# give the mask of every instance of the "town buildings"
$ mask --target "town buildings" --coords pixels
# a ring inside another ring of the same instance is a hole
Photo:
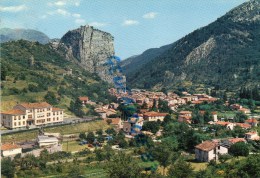
[[[34,125],[35,126],[39,126],[43,125],[56,123],[63,122],[63,110],[52,106],[46,102],[41,102],[37,103],[23,103],[15,105],[12,110],[6,111],[1,113],[1,118],[2,126],[11,129],[21,128]]]

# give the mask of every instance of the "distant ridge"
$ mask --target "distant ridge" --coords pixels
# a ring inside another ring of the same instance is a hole
[[[3,43],[9,41],[14,41],[22,39],[24,40],[31,41],[37,41],[42,44],[46,44],[50,41],[49,37],[45,34],[39,31],[31,29],[17,29],[5,28],[1,28],[0,31],[0,43]]]

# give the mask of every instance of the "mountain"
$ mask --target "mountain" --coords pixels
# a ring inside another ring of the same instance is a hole
[[[155,48],[149,49],[144,52],[140,55],[136,55],[126,59],[121,62],[121,66],[125,74],[126,72],[129,76],[130,75],[134,73],[140,69],[142,65],[144,65],[167,50],[170,49],[171,45],[166,45],[159,48]]]
[[[70,101],[79,96],[88,96],[93,101],[98,102],[107,103],[111,100],[111,96],[107,93],[110,86],[96,75],[87,71],[73,62],[65,59],[65,57],[60,54],[48,44],[44,45],[39,43],[22,40],[12,41],[1,44],[0,50],[1,56],[0,55],[1,63],[1,110],[8,110],[18,102],[28,102],[45,101],[45,96],[49,90],[54,93],[58,101],[57,106],[63,108],[68,112],[68,108],[70,105]]]
[[[110,56],[114,55],[114,46],[113,42],[114,38],[111,34],[95,29],[91,26],[86,25],[74,30],[69,31],[60,39],[59,44],[57,48],[60,51],[65,55],[67,59],[73,61],[83,67],[87,71],[91,73],[97,73],[103,80],[111,82],[111,77],[109,77],[107,68],[105,64]]]
[[[146,51],[151,55],[146,55],[142,54],[142,62],[138,63],[140,56],[133,58],[123,62],[127,65],[122,66],[126,69],[129,68],[126,72],[127,79],[129,87],[147,88],[159,90],[163,88],[187,88],[192,89],[200,87],[215,87],[225,89],[236,90],[243,86],[259,85],[260,83],[260,11],[260,0],[253,0],[242,4],[219,18],[214,22],[187,35],[169,46],[168,49],[159,54],[153,49]],[[140,65],[139,70],[132,67]]]
[[[30,29],[15,29],[5,28],[1,28],[0,31],[0,43],[6,42],[9,41],[13,41],[22,39],[24,40],[33,41],[37,41],[42,44],[45,44],[49,42],[49,37],[43,33],[39,31]]]

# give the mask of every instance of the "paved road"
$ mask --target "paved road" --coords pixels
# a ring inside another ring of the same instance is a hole
[[[11,130],[1,130],[1,135],[4,134],[9,133],[13,133],[18,132],[22,130],[28,130],[36,128],[44,127],[55,126],[70,124],[79,123],[88,122],[92,121],[96,119],[96,117],[86,117],[84,118],[68,118],[64,119],[64,121],[60,123],[56,123],[42,126],[31,126],[30,129],[24,128],[15,129]]]

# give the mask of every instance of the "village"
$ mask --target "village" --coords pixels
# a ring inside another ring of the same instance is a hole
[[[201,143],[195,144],[191,152],[195,153],[195,160],[202,162],[216,161],[220,155],[224,155],[229,153],[229,148],[236,143],[241,142],[245,143],[250,142],[258,142],[260,138],[257,131],[259,115],[251,115],[250,109],[246,108],[239,104],[230,104],[226,101],[221,104],[232,112],[238,113],[246,118],[242,122],[233,117],[223,117],[218,115],[218,111],[207,111],[199,109],[197,115],[191,110],[186,108],[213,104],[219,101],[219,98],[212,97],[206,94],[190,94],[187,92],[182,92],[182,97],[172,92],[165,93],[134,89],[130,93],[124,92],[118,93],[113,87],[108,91],[116,97],[118,102],[100,106],[89,100],[87,96],[82,96],[78,98],[83,106],[89,103],[95,106],[95,111],[99,114],[99,118],[109,127],[107,130],[95,131],[91,139],[88,133],[62,135],[59,133],[52,133],[44,132],[44,126],[52,125],[56,123],[63,123],[63,109],[56,108],[45,102],[37,103],[23,103],[15,105],[12,110],[6,111],[1,113],[1,125],[9,129],[25,128],[29,129],[32,126],[40,129],[38,134],[35,139],[24,142],[14,143],[16,142],[2,143],[1,150],[2,157],[10,157],[14,158],[18,153],[24,156],[31,154],[38,157],[42,151],[46,149],[49,153],[53,153],[63,151],[66,146],[66,142],[78,140],[76,143],[80,145],[73,153],[79,152],[86,148],[93,151],[97,148],[102,148],[110,141],[114,139],[117,132],[123,134],[128,143],[131,139],[135,139],[137,135],[145,135],[151,138],[155,144],[159,144],[164,138],[165,130],[161,123],[169,123],[169,118],[175,122],[184,124],[196,131],[200,130],[205,133],[215,134],[214,138],[207,140],[201,140]],[[221,128],[229,132],[234,130],[241,129],[244,134],[236,136],[216,137],[216,130]],[[121,140],[112,143],[113,150],[120,150],[127,147],[120,144]],[[204,118],[203,125],[194,117],[199,117]],[[152,124],[158,128],[154,132]],[[204,115],[208,117],[206,122]],[[161,104],[166,103],[166,105]]]

